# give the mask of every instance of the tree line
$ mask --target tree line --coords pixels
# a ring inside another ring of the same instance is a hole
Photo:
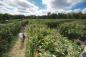
[[[86,14],[80,13],[82,12],[76,13],[66,13],[68,14],[61,13],[55,14],[57,13],[49,13],[51,12],[47,13],[47,15],[38,16],[34,15],[24,16],[26,15],[12,15],[5,13],[7,14],[0,14],[0,21],[8,20],[13,19],[85,19],[86,18]]]

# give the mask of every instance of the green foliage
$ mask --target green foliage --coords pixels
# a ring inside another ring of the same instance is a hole
[[[0,57],[4,57],[3,54],[9,50],[11,43],[15,38],[13,37],[16,36],[20,30],[20,28],[26,24],[27,24],[27,21],[25,20],[23,21],[19,21],[15,22],[2,25],[0,25]]]
[[[0,22],[2,22],[6,20],[17,19],[86,19],[86,14],[81,13],[83,12],[76,13],[70,12],[72,13],[65,13],[67,14],[63,13],[57,13],[59,14],[49,12],[48,14],[47,12],[47,15],[38,16],[36,15],[31,15],[27,16],[23,15],[11,15],[6,13],[4,14],[0,14]]]
[[[30,57],[28,56],[33,57],[34,55],[35,49],[37,49],[39,57],[54,57],[52,56],[61,57],[79,57],[79,55],[81,51],[81,47],[79,46],[75,43],[70,40],[69,41],[66,37],[62,37],[57,31],[57,29],[52,29],[48,28],[44,21],[40,21],[34,20],[32,22],[31,20],[28,26],[27,32],[25,33],[27,33],[28,41],[26,47],[26,57]]]
[[[63,34],[63,35],[73,39],[77,39],[77,38],[83,41],[85,41],[86,39],[86,26],[85,22],[81,22],[83,21],[79,22],[74,21],[72,22],[67,22],[60,24],[58,29],[61,34]]]

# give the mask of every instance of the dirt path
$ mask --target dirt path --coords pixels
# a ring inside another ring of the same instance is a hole
[[[8,53],[8,57],[25,57],[25,53],[26,45],[26,38],[25,40],[23,49],[20,49],[20,42],[21,41],[17,40],[14,45]],[[26,35],[25,31],[26,29],[25,27],[24,34]]]
[[[9,57],[25,57],[25,52],[26,46],[25,48],[26,42],[26,41],[25,39],[24,48],[22,49],[19,48],[20,43],[19,40],[17,40],[14,46],[13,46],[8,54]]]

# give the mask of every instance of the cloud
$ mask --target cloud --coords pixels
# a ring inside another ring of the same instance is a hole
[[[82,11],[83,15],[84,14],[86,13],[86,9],[85,7]]]
[[[75,6],[77,6],[75,5],[83,2],[83,0],[42,0],[42,2],[46,7],[48,12],[55,13],[72,13],[70,12],[78,13],[82,11],[80,8],[79,6],[79,8],[71,9],[72,8]],[[83,11],[85,11],[84,9]]]
[[[62,7],[69,5],[67,4],[66,4],[64,0],[42,0],[44,5],[46,5],[47,9],[50,10],[55,9],[53,10],[58,9],[61,8],[59,9],[64,8]],[[62,4],[63,4],[63,5],[62,6]]]
[[[73,11],[74,13],[78,13],[81,12],[81,9],[74,9]]]
[[[72,6],[73,5],[82,1],[83,0],[42,0],[42,4],[43,2],[44,6],[45,4],[48,10],[52,10],[65,9],[70,9]]]
[[[83,1],[81,0],[66,0],[66,2],[72,4],[77,3]]]
[[[20,14],[24,13],[28,13],[29,14],[31,12],[36,12],[38,9],[38,7],[26,0],[0,0],[0,13],[2,10],[4,14],[4,12],[7,13],[13,14],[11,13],[16,14],[20,13]]]
[[[36,15],[41,15],[39,16],[43,15],[47,15],[48,11],[44,9],[42,9],[38,11],[37,10]]]
[[[35,0],[0,0],[0,13],[4,13],[17,14],[31,15],[45,15],[49,12],[54,13],[63,13],[76,12],[76,13],[81,11],[81,9],[75,9],[71,10],[71,9],[74,5],[83,1],[84,0],[42,0],[42,4],[45,5],[46,8],[44,8],[40,9],[39,6],[37,6],[33,3],[31,1],[35,2],[33,1]],[[84,8],[82,12],[84,12],[82,13],[86,12],[86,11]],[[37,3],[37,2],[36,1],[36,3]]]

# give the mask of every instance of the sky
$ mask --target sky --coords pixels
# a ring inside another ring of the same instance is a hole
[[[45,15],[49,12],[54,13],[68,13],[73,12],[78,13],[79,12],[86,13],[86,0],[0,0],[0,13],[8,13],[14,15],[14,14],[19,15],[17,14],[26,15]]]

